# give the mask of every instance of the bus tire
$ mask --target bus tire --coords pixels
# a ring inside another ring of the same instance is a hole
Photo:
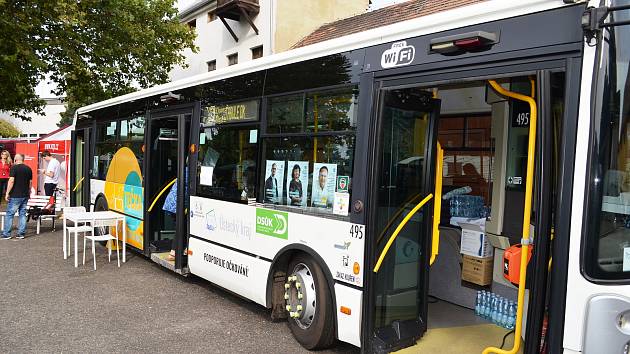
[[[100,196],[96,199],[94,207],[94,211],[105,211],[109,210],[108,207],[108,205],[105,197],[101,196]]]
[[[289,264],[287,282],[288,286],[287,293],[289,297],[287,301],[287,308],[289,312],[288,325],[293,335],[302,346],[309,350],[321,349],[331,346],[335,340],[334,305],[325,276],[319,264],[306,254],[297,254]],[[302,309],[298,311],[297,304],[301,304]],[[302,300],[297,298],[301,292]]]
[[[101,195],[96,198],[94,206],[94,211],[107,211],[109,210],[107,201],[105,197]],[[95,227],[94,230],[94,235],[100,236],[106,233],[108,233],[108,227],[106,228],[101,228]],[[102,245],[105,246],[107,243],[107,241],[98,242]]]

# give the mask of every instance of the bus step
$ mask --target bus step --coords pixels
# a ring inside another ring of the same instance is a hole
[[[176,273],[185,276],[189,276],[190,272],[188,267],[184,267],[183,269],[175,269],[174,261],[169,261],[168,256],[170,252],[164,252],[160,253],[151,253],[151,260],[156,263]]]

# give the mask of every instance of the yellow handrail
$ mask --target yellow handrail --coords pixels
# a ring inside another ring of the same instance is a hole
[[[148,207],[148,212],[151,212],[153,208],[157,201],[164,192],[173,184],[174,184],[177,178],[175,178],[169,182],[158,194],[154,199],[149,208]]]
[[[527,263],[528,259],[530,240],[530,231],[531,211],[533,183],[534,159],[536,136],[537,114],[537,108],[536,101],[531,97],[506,90],[493,80],[488,80],[489,83],[495,91],[501,95],[521,101],[527,102],[530,107],[530,117],[528,149],[526,178],[525,201],[523,216],[523,236],[521,253],[518,295],[517,316],[515,326],[514,342],[512,350],[505,350],[494,347],[488,347],[484,349],[483,354],[495,353],[498,354],[516,354],[520,348],[525,289]],[[534,85],[533,79],[531,84]]]
[[[79,186],[83,181],[85,177],[82,177],[76,184],[74,188],[73,187],[72,192],[75,192],[78,188]]]
[[[433,194],[429,194],[417,205],[409,212],[398,226],[390,237],[382,252],[381,253],[373,271],[376,273],[380,268],[382,262],[385,256],[395,239],[398,235],[402,229],[407,223],[412,216],[433,197]]]
[[[396,212],[390,219],[386,225],[383,229],[376,241],[376,244],[380,243],[381,240],[387,231],[398,217],[402,214],[407,207],[409,205],[416,200],[422,195],[420,194],[415,194],[417,195],[413,196],[406,201],[404,202],[403,206],[399,208]]]
[[[437,157],[435,181],[435,195],[433,219],[433,224],[432,245],[431,256],[430,260],[429,265],[433,264],[438,254],[439,248],[439,228],[441,213],[442,184],[443,161],[444,151],[441,147],[441,145],[438,141],[437,146]]]

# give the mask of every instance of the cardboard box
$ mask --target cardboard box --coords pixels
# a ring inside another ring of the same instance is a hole
[[[483,286],[488,285],[492,283],[493,265],[493,257],[480,258],[466,255],[463,256],[462,275],[462,280]]]
[[[489,243],[484,226],[468,223],[459,222],[459,225],[462,229],[460,249],[460,252],[465,255],[482,258],[493,257],[493,246]]]

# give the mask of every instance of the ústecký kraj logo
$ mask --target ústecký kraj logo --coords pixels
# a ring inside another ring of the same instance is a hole
[[[206,213],[206,228],[210,231],[214,231],[217,227],[217,222],[215,213],[214,209]]]
[[[342,244],[334,244],[334,248],[342,250],[348,250],[350,246],[351,242],[345,242]]]
[[[256,232],[265,235],[284,239],[288,239],[288,213],[260,208],[256,208]]]
[[[408,65],[412,63],[415,55],[415,47],[411,45],[407,45],[406,41],[400,41],[392,44],[391,48],[384,51],[381,58],[381,66],[384,68],[391,68],[399,66],[403,66]]]

